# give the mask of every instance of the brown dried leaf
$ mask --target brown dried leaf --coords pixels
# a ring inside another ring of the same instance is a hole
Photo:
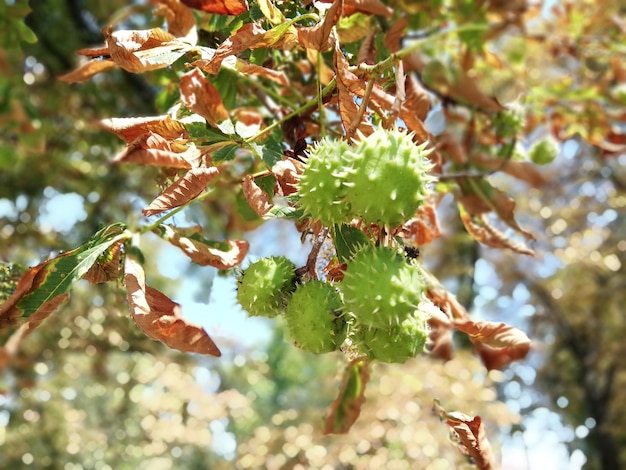
[[[485,429],[479,416],[473,417],[457,412],[448,412],[440,406],[439,402],[435,399],[434,406],[434,410],[455,432],[463,446],[459,449],[465,454],[472,458],[475,465],[481,470],[493,470],[495,467],[493,461],[493,453],[489,442],[487,438]]]
[[[133,163],[138,164],[173,168],[188,169],[193,166],[191,162],[200,154],[199,150],[194,147],[190,147],[186,152],[176,153],[172,151],[168,141],[165,140],[157,134],[148,133],[141,136],[131,143],[113,159],[113,163]]]
[[[393,14],[393,9],[387,6],[379,0],[343,0],[344,8],[344,13],[347,17],[357,12],[359,12],[378,16],[391,17]],[[334,0],[321,0],[322,3],[330,3]]]
[[[180,90],[181,98],[186,107],[195,113],[205,118],[211,126],[216,127],[221,122],[229,118],[228,112],[224,106],[218,91],[207,79],[204,75],[198,68],[194,68],[191,72],[186,73],[181,77],[180,86]]]
[[[464,148],[452,132],[451,133],[448,129],[438,136],[437,143],[439,151],[445,153],[454,163],[463,164],[468,161],[468,157]]]
[[[149,30],[126,30],[113,32],[109,29],[104,31],[106,43],[112,60],[120,67],[127,71],[134,73],[140,73],[166,67],[170,65],[184,54],[192,46],[176,40],[175,36],[159,28],[154,28]]]
[[[267,32],[258,23],[247,23],[240,28],[228,39],[218,47],[213,56],[202,68],[207,72],[213,75],[218,74],[222,61],[229,56],[235,55],[245,50],[269,46],[272,42],[271,38],[268,39]]]
[[[325,421],[324,434],[344,434],[348,432],[351,427],[360,415],[361,407],[365,401],[365,391],[366,385],[370,377],[369,372],[369,363],[363,359],[355,359],[348,364],[345,369],[340,390],[337,397],[330,406],[328,414]]]
[[[112,281],[118,279],[121,271],[121,266],[120,262],[121,256],[121,249],[123,245],[123,241],[113,245],[101,255],[99,256],[97,260],[82,278],[93,284],[98,284]]]
[[[161,237],[173,245],[178,247],[194,262],[203,266],[210,266],[220,269],[229,269],[240,264],[243,260],[248,252],[249,244],[247,241],[239,240],[231,240],[224,242],[213,242],[206,239],[201,236],[201,230],[185,228],[176,228],[169,225],[163,225],[154,229]]]
[[[406,98],[403,105],[407,113],[412,113],[418,120],[422,122],[426,119],[431,108],[431,101],[428,93],[419,83],[413,75],[407,75],[405,83]]]
[[[303,166],[301,162],[292,158],[287,158],[289,159],[278,161],[272,168],[272,172],[276,178],[280,188],[281,188],[283,196],[288,196],[297,192],[297,185],[299,180],[299,176],[303,170]]]
[[[93,59],[84,63],[74,70],[58,77],[59,80],[69,83],[77,83],[86,81],[97,74],[112,68],[116,65],[114,61],[107,59],[102,60],[98,59]]]
[[[149,131],[147,125],[156,124],[168,118],[165,114],[164,116],[125,118],[114,118],[102,119],[99,123],[100,126],[106,130],[115,134],[127,142],[131,142]]]
[[[151,216],[180,206],[185,204],[199,196],[206,188],[211,181],[216,178],[220,171],[215,167],[201,167],[190,169],[186,174],[175,182],[152,201],[150,205],[143,210],[144,216]]]
[[[408,20],[406,16],[402,16],[396,20],[385,34],[383,41],[383,43],[390,53],[395,53],[401,49],[401,42],[405,36],[405,32],[408,26]]]
[[[131,257],[127,257],[125,264],[125,276],[127,295],[131,315],[139,328],[148,336],[154,340],[162,342],[171,348],[186,352],[190,352],[213,355],[219,357],[221,353],[215,344],[203,328],[184,319],[179,305],[157,290],[146,286],[143,268]]]
[[[514,214],[516,202],[505,193],[494,187],[484,178],[466,178],[457,180],[463,191],[464,197],[459,200],[471,215],[479,215],[490,211],[494,211],[502,221],[512,228],[531,240],[535,240],[535,237],[529,232],[521,228],[515,219]]]
[[[507,160],[498,159],[484,154],[476,153],[471,156],[471,162],[478,166],[490,171],[501,171],[528,183],[535,188],[547,184],[547,180],[538,169],[537,165],[533,163],[525,161]]]
[[[192,45],[196,45],[198,38],[196,27],[196,21],[194,16],[190,9],[177,0],[157,0],[161,5],[156,13],[164,15],[167,22],[169,32],[178,38],[183,38],[184,41]]]
[[[402,236],[406,239],[411,240],[418,246],[423,246],[428,244],[441,235],[440,229],[435,208],[432,204],[428,204],[419,208],[416,217],[411,219],[404,224],[402,228]]]
[[[323,22],[311,27],[304,27],[298,28],[298,39],[303,47],[321,52],[330,49],[333,45],[333,41],[329,39],[332,28],[338,23],[341,13],[341,6],[344,0],[334,0],[333,4],[328,10],[324,18]]]
[[[109,55],[108,47],[104,45],[99,47],[89,48],[82,48],[76,51],[77,54],[88,57],[101,57]]]
[[[491,226],[483,215],[473,217],[465,211],[462,210],[461,219],[468,233],[477,241],[487,246],[495,248],[500,248],[509,249],[517,253],[532,256],[534,256],[534,251],[525,246],[524,244],[510,239],[502,232]]]
[[[289,86],[289,81],[286,75],[283,71],[279,71],[267,68],[257,65],[249,63],[239,58],[236,63],[236,69],[241,73],[247,75],[255,75],[263,77],[273,81],[285,87]]]
[[[17,304],[28,294],[35,289],[43,281],[37,275],[44,269],[50,260],[40,263],[39,265],[32,267],[20,278],[14,291],[8,299],[4,303],[0,305],[0,331],[15,325],[22,313],[21,309],[17,309]]]
[[[365,113],[355,127],[354,119],[358,114],[359,109],[354,100],[352,95],[357,89],[362,97],[364,93],[364,84],[357,76],[348,70],[349,64],[340,49],[338,44],[335,44],[334,60],[337,77],[337,88],[339,99],[339,113],[345,130],[358,130],[367,136],[374,132],[374,127],[366,120]]]
[[[525,358],[530,349],[531,342],[524,332],[518,329],[503,323],[484,321],[474,321],[467,318],[463,320],[454,320],[453,325],[456,329],[469,335],[470,339],[475,346],[487,368],[491,369],[504,367],[513,361]]]
[[[250,175],[245,175],[243,183],[243,193],[249,205],[255,212],[258,216],[263,217],[273,206],[269,195],[264,191],[254,182],[254,178]]]
[[[48,317],[69,300],[70,293],[66,293],[55,297],[46,302],[19,327],[8,339],[3,348],[7,358],[11,358],[15,356],[22,341]]]
[[[246,0],[180,0],[180,2],[191,8],[209,13],[224,15],[231,15],[236,16],[249,10],[248,4]]]

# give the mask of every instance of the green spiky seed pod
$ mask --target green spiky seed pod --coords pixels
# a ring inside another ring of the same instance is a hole
[[[343,141],[332,141],[328,139],[323,139],[312,149],[309,155],[298,185],[298,191],[300,195],[299,206],[303,208],[306,214],[328,226],[338,223],[347,222],[349,209],[344,200],[347,189],[344,184],[346,173],[344,163],[343,154],[348,151],[349,145]]]
[[[417,307],[420,302],[425,288],[423,279],[416,266],[406,262],[403,256],[393,249],[381,247],[366,247],[357,253],[354,258],[347,263],[347,268],[341,286],[344,296],[345,309],[353,313],[357,323],[373,327],[384,328],[402,323]]]
[[[295,268],[294,264],[284,257],[270,257],[260,259],[250,265],[243,273],[239,281],[237,295],[238,303],[252,316],[264,316],[270,318],[276,316],[284,311],[289,296],[294,289]]]
[[[385,329],[362,327],[357,330],[354,336],[354,340],[358,348],[371,358],[382,362],[393,363],[402,363],[424,351],[429,332],[428,324],[425,317],[417,315],[410,315],[398,325]]]
[[[433,166],[427,158],[430,151],[426,149],[426,144],[418,146],[412,141],[412,135],[396,130],[390,131],[379,129],[363,140],[345,155],[348,165],[346,200],[350,206],[352,214],[362,218],[365,222],[398,226],[414,215],[416,210],[423,204],[427,197],[430,183],[435,179],[428,173]]]
[[[559,153],[559,146],[557,141],[552,137],[547,137],[536,142],[529,150],[529,158],[535,163],[541,165],[551,164]]]
[[[338,315],[342,307],[341,299],[336,289],[329,284],[321,281],[311,281],[305,284],[298,286],[288,304],[285,316],[290,336],[297,346],[312,353],[319,354],[338,350],[346,336],[346,322]]]

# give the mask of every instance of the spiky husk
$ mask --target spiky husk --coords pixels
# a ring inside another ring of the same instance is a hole
[[[285,257],[270,257],[260,259],[250,265],[243,273],[239,281],[237,296],[238,301],[242,307],[250,316],[263,316],[271,318],[283,312],[286,306],[288,298],[295,288],[295,265]]]
[[[347,189],[344,184],[346,174],[343,154],[349,149],[349,145],[343,141],[332,141],[328,139],[322,139],[311,151],[309,155],[298,185],[298,192],[300,196],[299,206],[303,208],[306,214],[328,226],[348,221],[349,208],[345,202],[345,194]]]
[[[339,349],[346,336],[346,323],[340,315],[342,304],[340,295],[332,285],[321,281],[311,281],[305,284],[298,286],[288,304],[285,317],[290,336],[297,346],[307,351],[318,354],[334,351]]]
[[[424,282],[416,266],[406,262],[405,258],[393,249],[382,247],[363,247],[348,264],[341,286],[346,310],[353,313],[357,323],[378,328],[385,328],[402,323],[417,307],[421,300],[424,289]]]
[[[359,350],[366,354],[371,358],[382,362],[395,363],[403,363],[423,351],[428,338],[429,330],[426,318],[418,314],[411,314],[399,324],[385,329],[379,328],[362,327],[358,328],[353,336],[353,340]]]
[[[416,211],[426,200],[429,190],[429,184],[435,179],[428,173],[433,166],[427,158],[430,151],[426,149],[426,144],[418,146],[412,141],[412,135],[396,130],[391,131],[379,129],[363,140],[359,144],[344,155],[347,162],[348,173],[345,184],[349,188],[345,198],[350,206],[352,214],[358,216],[368,223],[386,224],[390,226],[398,226],[414,215]]]

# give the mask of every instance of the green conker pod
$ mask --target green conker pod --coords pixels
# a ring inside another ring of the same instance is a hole
[[[424,281],[417,267],[410,263],[394,249],[383,247],[364,247],[347,264],[347,268],[341,286],[344,297],[345,309],[353,314],[357,323],[377,328],[385,328],[402,323],[410,315],[414,312],[421,300],[425,287]]]
[[[413,142],[412,135],[396,130],[391,131],[379,129],[367,137],[345,154],[347,174],[344,185],[348,187],[345,198],[353,215],[361,218],[367,223],[384,224],[395,227],[408,220],[425,201],[429,192],[429,184],[435,180],[428,172],[433,168],[427,157],[431,151],[426,148],[427,144],[417,145]]]
[[[393,363],[402,363],[422,352],[428,339],[429,331],[426,319],[418,315],[410,315],[399,324],[386,329],[380,328],[361,327],[356,332],[353,338],[358,348],[371,358],[382,362]]]
[[[529,150],[529,156],[532,162],[541,165],[545,165],[553,162],[559,152],[559,146],[557,141],[552,137],[547,137],[536,142]]]
[[[252,316],[262,316],[271,318],[283,312],[286,306],[288,298],[295,288],[295,265],[285,257],[269,257],[259,259],[248,267],[240,278],[237,293],[237,299],[241,306]]]
[[[340,316],[342,306],[342,302],[339,294],[333,286],[326,282],[314,280],[298,286],[288,304],[285,316],[290,338],[302,349],[317,354],[339,350],[346,336],[346,325],[344,318]]]

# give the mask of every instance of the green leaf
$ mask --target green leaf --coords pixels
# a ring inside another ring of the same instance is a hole
[[[334,242],[338,258],[340,262],[344,262],[352,258],[356,252],[360,250],[365,245],[371,243],[365,234],[360,230],[351,226],[345,225],[335,225],[334,232]]]
[[[214,152],[213,151],[212,157],[214,162],[227,161],[233,159],[237,150],[240,149],[238,145],[232,144],[234,145],[229,145]]]
[[[81,279],[104,252],[114,244],[124,239],[130,238],[130,233],[126,232],[123,224],[118,223],[107,226],[95,234],[90,241],[75,249],[62,254],[47,262],[37,275],[41,282],[27,295],[19,302],[18,308],[23,310],[22,317],[28,317],[39,310],[44,303],[69,291],[73,283]]]
[[[270,137],[261,145],[255,143],[251,143],[250,146],[253,151],[262,158],[266,165],[270,168],[277,162],[283,159],[283,149],[279,143],[272,137]]]
[[[304,211],[301,209],[296,209],[295,207],[287,206],[274,206],[264,215],[263,219],[285,218],[290,219],[294,219],[296,220],[302,218],[304,215]]]

